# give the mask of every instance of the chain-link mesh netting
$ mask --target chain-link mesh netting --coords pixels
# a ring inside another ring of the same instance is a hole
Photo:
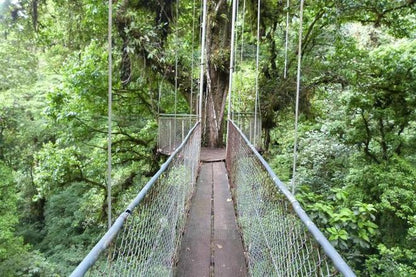
[[[227,165],[230,175],[238,218],[238,222],[241,230],[247,255],[249,271],[251,276],[335,276],[339,274],[332,261],[328,258],[323,249],[316,241],[294,209],[292,204],[298,201],[288,198],[288,190],[284,194],[277,184],[277,177],[272,176],[260,159],[254,148],[249,145],[247,138],[243,138],[242,134],[233,122],[229,122],[229,130],[227,160]],[[308,223],[309,227],[312,223],[308,217]],[[341,262],[346,265],[340,256]]]
[[[195,115],[183,114],[160,114],[158,120],[158,151],[165,154],[169,155],[173,153],[182,142],[189,131],[195,124],[199,118]]]
[[[112,228],[117,225],[121,217],[124,224],[119,224],[121,230],[116,230],[113,238],[105,239],[110,230],[97,245],[100,250],[92,255],[93,250],[84,260],[86,265],[96,262],[89,272],[88,276],[171,276],[177,257],[177,251],[185,225],[186,213],[195,182],[199,164],[200,144],[201,133],[199,122],[187,137],[181,148],[171,156],[158,173],[149,182],[114,224]],[[95,262],[88,257],[100,254],[100,258]],[[73,276],[83,276],[80,274],[73,274]],[[104,251],[107,245],[111,245]],[[79,267],[83,267],[82,263]]]
[[[234,112],[231,114],[231,118],[235,124],[242,132],[253,145],[258,149],[260,149],[262,145],[261,144],[261,131],[262,129],[261,120],[260,116],[257,117],[257,121],[254,113],[240,113]]]

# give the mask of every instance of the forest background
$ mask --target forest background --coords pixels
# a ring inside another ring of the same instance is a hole
[[[302,73],[297,182],[297,197],[311,217],[359,276],[416,276],[416,112],[416,0],[337,0],[305,1],[303,29]],[[69,274],[106,230],[107,206],[106,192],[107,126],[107,2],[95,0],[0,0],[0,276],[64,276]],[[200,1],[174,0],[119,0],[114,2],[113,56],[114,60],[113,193],[113,212],[118,215],[165,159],[156,150],[158,112],[193,113],[198,85],[200,45]],[[264,0],[261,7],[260,103],[263,131],[264,155],[282,180],[290,184],[294,135],[294,107],[296,84],[297,35],[299,27],[299,1],[292,1],[290,9],[285,9],[286,1]],[[240,1],[237,28],[234,112],[254,112],[254,104],[257,0]],[[210,0],[208,22],[208,72],[217,82],[212,94],[226,93],[229,58],[229,33],[231,17],[230,1]],[[288,76],[283,77],[286,12],[290,13]],[[207,122],[205,144],[222,144],[222,131],[213,135]],[[178,110],[173,110],[176,57],[178,61]]]

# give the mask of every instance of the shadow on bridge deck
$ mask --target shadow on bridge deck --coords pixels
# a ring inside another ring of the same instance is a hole
[[[223,161],[225,158],[225,149],[205,149],[201,150],[201,161],[203,161],[200,172],[187,221],[179,255],[179,260],[175,276],[247,276],[247,271],[242,241],[237,228],[235,214],[231,197],[225,164]]]

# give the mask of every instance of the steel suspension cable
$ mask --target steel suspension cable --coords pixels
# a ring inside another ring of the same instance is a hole
[[[295,194],[296,186],[296,165],[297,161],[298,133],[298,128],[299,106],[300,85],[301,71],[302,48],[302,35],[303,27],[302,29],[303,19],[303,10],[304,0],[300,0],[300,7],[299,30],[298,56],[297,73],[297,78],[296,95],[295,118],[295,130],[294,139],[293,162],[293,167],[291,187],[293,196]]]
[[[236,7],[236,23],[238,27],[238,25],[240,20],[239,19],[240,15],[239,17],[240,4],[240,0],[237,0]],[[236,33],[235,46],[234,46],[237,50],[238,52],[238,44],[239,44],[238,40],[239,34],[238,35],[239,31],[238,29],[235,31]],[[234,68],[236,68],[237,60],[236,58],[234,61]]]
[[[230,129],[229,131],[230,125],[232,105],[232,86],[233,80],[234,58],[234,54],[235,48],[234,50],[235,32],[236,8],[236,1],[239,1],[237,0],[233,0],[232,3],[232,24],[231,29],[230,58],[229,80],[228,97],[228,112],[227,116],[228,116],[227,137],[228,141]],[[226,147],[226,153],[228,153],[228,147],[229,143],[227,140]]]
[[[244,43],[244,36],[245,20],[246,3],[246,0],[244,0],[243,3],[242,20],[242,26],[241,43],[240,59],[240,63],[242,63],[243,59]]]
[[[195,28],[195,0],[193,0],[193,6],[192,25],[192,41],[191,45],[192,51],[191,70],[191,79],[190,77],[191,85],[190,83],[191,87],[190,106],[189,104],[190,111],[190,115],[192,115],[193,99],[193,92],[194,94],[193,88],[194,84],[193,80],[194,70],[194,46]]]
[[[288,58],[288,51],[289,29],[289,14],[290,0],[287,0],[286,9],[287,9],[286,18],[286,23],[285,40],[285,50],[284,54],[285,58],[284,65],[284,79],[288,78],[287,77]]]
[[[197,98],[195,102],[196,102],[196,106],[195,108],[196,110],[196,114],[199,115],[199,83],[200,79],[198,77],[198,85]],[[202,41],[202,34],[203,24],[201,23],[199,24],[198,39],[199,45],[201,45]],[[200,5],[199,9],[200,13],[200,18],[203,18],[203,9],[204,1],[200,1]],[[201,58],[199,55],[199,59]]]
[[[259,85],[259,61],[260,41],[260,18],[261,0],[258,0],[257,7],[257,35],[256,56],[256,69],[255,90],[255,94],[256,92],[255,99],[255,109],[254,116],[255,114],[254,127],[254,134],[253,145],[256,146],[257,132],[257,120],[259,97],[259,89],[258,91]]]
[[[107,175],[107,200],[108,212],[107,210],[108,216],[108,229],[110,229],[112,222],[112,198],[111,200],[112,195],[111,191],[112,187],[112,0],[109,0],[108,3],[108,147],[107,152],[108,156]]]
[[[174,98],[174,133],[176,137],[176,125],[177,107],[177,102],[178,82],[178,42],[179,36],[178,32],[179,28],[178,29],[179,21],[179,0],[176,0],[176,24],[175,29],[176,27],[175,34],[175,79]]]
[[[159,117],[160,115],[160,108],[162,88],[162,85],[163,79],[159,81],[158,88],[158,113],[157,113]]]
[[[238,26],[240,19],[239,11],[240,7],[240,0],[237,0],[236,5],[236,25]],[[234,49],[237,49],[236,51],[238,51],[238,46],[239,44],[238,40],[239,36],[239,31],[237,27],[235,38],[234,45]],[[241,103],[241,91],[237,91],[236,94],[237,99],[238,103]],[[233,67],[234,69],[237,68],[237,63],[238,61],[235,57]],[[242,77],[237,75],[237,81],[241,81],[238,83],[242,83]],[[236,99],[232,99],[232,106],[234,106],[235,100]],[[232,118],[234,115],[232,110],[231,115]],[[241,69],[241,62],[240,64],[239,63]]]
[[[244,0],[243,3],[242,13],[241,32],[241,36],[240,55],[240,62],[239,60],[240,70],[242,67],[243,60],[244,44],[244,35],[245,17],[246,1]],[[238,103],[242,103],[242,101],[241,97],[243,89],[239,90],[241,91],[237,91],[237,98]],[[239,20],[239,1],[237,1],[236,13],[237,17],[237,23]],[[238,37],[238,29],[236,32],[236,36],[235,49],[238,49],[238,41],[237,43]],[[238,80],[240,85],[243,86],[243,80],[244,76],[239,76]],[[235,61],[235,65],[237,63],[236,59]]]
[[[234,49],[235,39],[235,30],[236,10],[236,1],[239,1],[237,0],[233,0],[232,3],[233,3],[232,12],[232,21],[231,36],[231,40],[230,61],[229,77],[228,106],[228,117],[229,121],[231,119],[232,101],[232,84],[233,80],[234,62],[234,55],[235,47]]]
[[[203,16],[202,28],[201,43],[201,51],[200,72],[200,76],[199,80],[200,84],[199,93],[199,120],[202,121],[202,110],[203,92],[204,74],[205,54],[205,45],[206,27],[207,7],[207,0],[203,0],[203,12],[202,10]]]

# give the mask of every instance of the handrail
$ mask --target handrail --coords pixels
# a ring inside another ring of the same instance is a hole
[[[162,117],[176,117],[174,116],[178,117],[183,118],[181,117],[186,118],[198,118],[198,115],[190,114],[172,114],[162,113],[157,116]]]
[[[187,135],[184,140],[180,145],[161,167],[157,173],[153,176],[141,190],[132,202],[128,206],[126,210],[119,216],[111,227],[83,260],[76,268],[69,277],[75,277],[84,276],[87,271],[92,267],[102,253],[106,249],[116,236],[123,226],[123,224],[127,218],[131,215],[133,211],[140,203],[146,195],[149,190],[155,184],[157,180],[166,170],[179,151],[180,151],[188,141],[195,129],[199,126],[200,122],[197,122]]]
[[[326,254],[332,261],[336,269],[340,271],[344,276],[351,277],[356,276],[349,266],[335,249],[332,245],[312,221],[307,214],[303,209],[300,204],[276,175],[268,164],[237,126],[232,120],[228,120],[238,131],[240,135],[251,150],[255,155],[262,165],[270,175],[273,181],[276,186],[285,196],[290,202],[294,210],[301,220],[305,225],[315,239],[322,248]]]

